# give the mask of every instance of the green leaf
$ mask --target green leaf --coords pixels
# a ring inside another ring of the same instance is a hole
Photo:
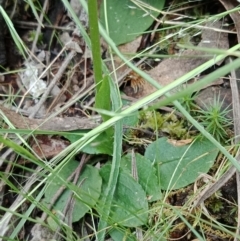
[[[110,91],[109,77],[107,76],[105,76],[102,81],[101,86],[97,92],[96,91],[95,102],[95,107],[99,109],[106,110],[111,110],[111,106]],[[110,139],[113,135],[113,127],[110,127],[105,131],[109,137]],[[111,117],[105,114],[101,113],[100,114],[102,118],[104,122],[110,119]]]
[[[139,121],[139,116],[138,112],[136,112],[132,113],[133,114],[127,116],[123,118],[123,125],[125,126],[129,126],[131,127],[136,126]]]
[[[79,164],[79,162],[73,160],[68,163],[52,178],[50,178],[48,187],[46,188],[44,201],[49,204],[56,193],[62,185],[66,185],[67,187],[66,189],[54,205],[54,210],[58,213],[63,211],[69,198],[73,191],[74,191],[73,197],[75,201],[75,204],[73,209],[72,222],[76,222],[86,214],[86,212],[95,205],[99,198],[102,184],[102,179],[99,174],[99,170],[89,165],[86,166],[80,176],[78,181],[78,185],[76,186],[71,183],[66,183],[67,178],[75,171]]]
[[[198,176],[202,173],[207,173],[213,164],[218,153],[217,149],[209,140],[201,138],[196,139],[193,143],[183,146],[174,146],[168,142],[167,138],[161,138],[149,145],[145,153],[145,157],[155,163],[158,168],[159,176],[160,178],[161,188],[165,190],[170,189],[178,189],[187,185],[194,182]]]
[[[109,110],[110,112],[111,108],[110,92],[110,88],[108,76],[106,76],[104,77],[98,92],[96,93],[95,102],[95,107],[101,109],[105,110]],[[110,117],[104,114],[101,114],[103,121],[106,121],[111,118]]]
[[[136,162],[136,167],[138,179],[139,184],[142,186],[143,190],[147,193],[148,197],[148,201],[155,201],[161,199],[162,195],[161,193],[161,189],[156,173],[156,169],[153,165],[148,159],[141,155],[137,153],[135,154]],[[133,155],[129,154],[122,158],[121,165],[121,167],[131,174],[132,168],[132,156]]]
[[[109,231],[109,233],[111,237],[114,241],[124,240],[125,241],[135,241],[136,239],[136,238],[129,230],[123,229],[121,229],[117,228],[119,229],[114,228]]]
[[[109,34],[113,41],[118,45],[129,42],[133,40],[137,37],[141,35],[144,31],[150,27],[154,20],[153,16],[155,17],[159,15],[159,12],[149,9],[149,7],[142,7],[145,9],[143,10],[132,1],[128,0],[108,0],[103,2],[100,8],[100,20],[104,27],[106,28],[105,16],[104,9],[105,8],[104,3],[106,2],[107,5],[106,8],[107,23],[109,30]],[[162,10],[166,0],[142,0],[141,2],[159,10]]]
[[[82,148],[82,152],[90,154],[105,154],[112,155],[113,151],[113,138],[108,136],[109,135],[105,132],[102,132],[89,144]],[[78,141],[81,137],[79,134],[83,134],[88,132],[85,130],[81,130],[79,131],[69,132],[65,134],[64,133],[64,137],[68,139],[71,143]]]
[[[137,111],[135,111],[123,118],[123,125],[127,127],[136,127],[139,121],[139,112]],[[123,106],[127,106],[131,105],[131,102],[123,98],[122,101]],[[131,129],[126,131],[125,129],[125,134]]]
[[[110,213],[111,211],[112,203],[119,177],[120,167],[122,149],[122,145],[123,129],[122,120],[120,120],[115,124],[114,135],[114,145],[113,152],[112,165],[110,169],[109,176],[107,182],[106,187],[103,191],[101,198],[102,208],[101,206],[101,211],[100,213],[102,214],[99,220],[98,227],[97,241],[103,241],[105,240],[106,230],[108,225],[107,221],[109,220]],[[118,102],[116,99],[116,103],[114,100],[113,103],[114,103],[114,107],[120,107]]]
[[[141,185],[136,182],[131,175],[122,169],[121,168],[117,184],[112,203],[110,218],[112,223],[117,223],[124,226],[131,227],[136,227],[141,225],[146,224],[148,216],[148,205],[147,201],[146,194],[142,188]],[[107,164],[101,168],[100,173],[103,179],[102,193],[104,193],[104,189],[107,187],[109,175],[110,175],[111,165]],[[100,214],[102,209],[100,206],[99,210]],[[100,203],[101,205],[101,198]]]

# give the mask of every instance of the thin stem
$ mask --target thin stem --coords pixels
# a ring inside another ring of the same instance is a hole
[[[93,64],[94,76],[96,87],[96,92],[98,92],[101,86],[102,74],[101,58],[100,39],[98,23],[97,0],[88,0],[88,7],[89,21],[90,37],[91,41],[91,45]]]

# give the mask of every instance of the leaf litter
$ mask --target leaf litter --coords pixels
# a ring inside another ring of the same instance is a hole
[[[165,168],[163,174],[168,178],[162,180],[164,187],[160,187],[158,192],[154,186],[154,181],[156,183],[157,169],[156,165],[151,171],[151,166],[150,162],[146,160],[145,166],[140,163],[145,159],[137,154],[136,156],[137,160],[136,163],[139,183],[130,175],[131,171],[122,170],[120,175],[121,181],[119,184],[116,194],[119,198],[115,197],[115,206],[112,210],[113,214],[112,217],[114,222],[121,222],[126,226],[133,227],[147,223],[148,219],[146,214],[148,211],[147,202],[151,201],[152,197],[155,202],[162,197],[160,190],[167,189],[169,183],[167,179],[172,176],[166,170],[168,169],[167,165],[168,161],[164,160],[165,164]],[[90,125],[86,117],[86,128],[79,121],[79,112],[74,112],[72,116],[55,117],[49,121],[51,127],[47,127],[45,119],[48,114],[47,111],[51,105],[53,100],[44,99],[43,103],[40,104],[44,106],[44,111],[41,113],[33,109],[36,114],[31,114],[31,108],[28,108],[28,101],[32,107],[35,103],[28,100],[32,98],[25,94],[25,99],[15,99],[16,105],[20,105],[25,109],[21,111],[27,115],[40,115],[41,119],[32,119],[22,116],[18,113],[12,112],[4,106],[0,108],[1,110],[16,127],[22,129],[36,129],[40,124],[40,131],[45,125],[45,130],[56,130],[57,125],[59,127],[57,130],[61,131],[78,130],[80,125],[82,130],[83,129],[93,128],[99,124],[97,123]],[[213,57],[215,55],[199,50],[192,50],[191,48],[182,51],[174,57],[163,60],[155,67],[146,71],[148,74],[164,86],[170,83]],[[79,87],[78,90],[84,91],[86,86],[90,86],[88,82],[92,73],[90,65],[91,59],[91,54],[87,53],[87,48],[80,35],[75,35],[73,42],[69,34],[69,30],[75,29],[71,27],[66,32],[62,34],[61,39],[65,45],[66,49],[70,49],[76,53],[76,56],[71,57],[71,61],[73,60],[71,67],[75,72],[71,72],[67,66],[51,88],[56,87],[60,90],[65,83],[67,78],[75,76],[76,83]],[[39,79],[39,77],[45,67],[39,66],[40,62],[31,60],[25,63],[25,70],[21,72],[20,76],[22,81],[22,85],[26,88],[35,100],[37,103],[39,98],[46,90],[46,82],[48,86],[50,81],[51,83],[53,78],[52,74],[56,74],[61,67],[64,59],[64,54],[58,55],[61,48],[49,40],[53,31],[49,30],[45,40],[52,51],[53,56],[50,59],[44,58],[43,62],[49,64],[53,58],[57,56],[56,60],[50,71],[46,71],[46,75],[42,76],[45,80]],[[202,29],[202,39],[197,47],[206,47],[216,49],[221,49],[225,50],[229,48],[228,43],[229,43],[227,34],[221,31],[222,25],[222,21],[206,22],[207,28]],[[59,152],[58,147],[65,148],[66,141],[49,136],[47,141],[41,136],[39,140],[35,139],[38,143],[36,147],[32,146],[32,149],[39,153],[37,154],[45,158],[50,158]],[[130,73],[128,77],[132,82],[130,87],[133,88],[130,93],[126,91],[126,86],[122,89],[132,97],[140,99],[156,90],[148,82],[137,77],[133,77],[135,73]],[[181,176],[187,177],[181,174],[185,171],[191,172],[191,168],[183,167],[180,171],[179,177],[175,176],[176,178],[180,178],[179,184],[177,183],[179,190],[176,191],[177,198],[175,198],[175,201],[171,200],[170,195],[174,196],[174,192],[170,194],[168,199],[169,203],[173,205],[179,202],[183,196],[184,191],[180,187],[181,185],[184,186],[194,181],[198,175],[197,168],[195,168],[194,176],[189,183],[182,185],[181,181],[185,182],[187,178],[181,179]],[[164,140],[163,149],[173,149],[172,153],[176,152],[178,154],[177,148],[188,149],[192,144],[192,139],[180,140],[170,140],[171,136],[167,136],[169,140],[159,139],[160,141]],[[48,240],[54,238],[58,238],[54,232],[48,234],[47,230],[43,228],[38,228],[37,234],[34,230],[40,225],[36,225],[32,230],[32,240],[38,240],[45,238]],[[120,50],[128,54],[130,52],[134,54],[139,50],[139,46],[143,44],[140,36],[139,38],[130,43],[125,44],[119,47]],[[64,96],[63,103],[56,99],[54,106],[65,104],[72,100],[76,95],[70,91],[66,85],[66,89],[62,92]],[[199,95],[202,102],[207,101],[207,105],[212,102],[208,99],[213,95],[212,86],[210,86],[201,91]],[[79,4],[73,1],[71,1],[78,15],[87,28],[88,24],[88,20],[86,15]],[[123,66],[117,70],[118,81],[122,83],[123,77],[127,75],[130,71],[127,67]],[[53,24],[61,28],[63,24],[67,17],[63,15],[59,17],[60,21],[53,21],[52,14],[50,14],[50,18]],[[130,200],[124,200],[125,191],[129,189],[131,191],[134,185],[140,196],[129,193]],[[218,86],[213,88],[221,89],[224,93],[222,98],[228,100],[228,104],[231,100],[230,93],[225,91],[222,87],[222,82]],[[169,238],[176,238],[177,230],[179,236],[183,235],[185,229],[181,229],[179,228],[169,233]],[[91,96],[81,96],[81,98],[85,97],[90,106],[94,98]],[[215,158],[216,157],[209,158],[208,167],[203,170],[207,172]],[[57,6],[56,13],[61,14],[62,9],[63,8],[56,3],[52,7]],[[127,165],[130,170],[134,165],[132,162],[131,158],[128,157],[128,161]],[[105,167],[101,168],[100,173],[106,172],[109,166],[108,162]],[[138,203],[141,207],[136,211],[134,205],[134,201]],[[115,60],[116,67],[121,66],[122,62],[118,60]],[[186,199],[191,192],[191,187],[188,186]],[[80,113],[84,112],[84,115],[88,115],[85,109],[81,109]],[[149,140],[153,145],[156,145],[154,138]],[[65,129],[59,124],[59,120],[64,123]],[[119,230],[113,230],[115,231],[114,235],[120,235]],[[149,176],[144,175],[144,170],[148,170]],[[184,166],[191,166],[191,158],[187,158],[190,164]],[[81,59],[84,55],[88,57],[84,61]],[[36,81],[39,81],[39,87],[35,86]],[[98,153],[96,149],[89,153]],[[140,213],[131,216],[132,212]],[[125,147],[128,151],[129,147],[127,143]],[[103,175],[103,179],[107,177],[109,174]],[[143,185],[149,182],[149,187]],[[0,231],[6,231],[3,226]],[[75,117],[76,123],[71,122]],[[200,103],[196,99],[196,103],[200,106]],[[125,208],[131,203],[128,210]],[[102,47],[105,52],[107,47]],[[72,226],[70,219],[69,226]],[[82,93],[80,92],[76,91],[76,94]],[[69,111],[67,115],[72,115]],[[149,150],[152,145],[148,145]],[[205,149],[202,154],[207,152]],[[150,161],[155,162],[154,158]],[[28,82],[29,79],[34,82]],[[134,90],[134,88],[137,84],[138,86]],[[153,153],[155,152],[150,150],[149,152]],[[170,158],[170,153],[166,152],[169,156]],[[90,207],[94,210],[96,207]],[[10,236],[11,229],[8,232]],[[113,238],[115,236],[112,236],[113,240],[118,240]],[[181,159],[181,154],[180,157],[175,159]],[[209,204],[210,209],[213,207]],[[81,214],[84,216],[85,211]],[[206,233],[207,235],[211,236],[211,234]],[[6,93],[6,89],[2,90]],[[168,144],[168,148],[164,147]],[[170,160],[168,164],[172,164]],[[65,221],[64,217],[61,221]],[[75,109],[78,109],[77,104]],[[95,162],[94,157],[92,162]],[[159,163],[162,163],[159,158]],[[101,213],[100,208],[98,213]],[[76,67],[78,64],[80,68]],[[128,183],[125,181],[129,179]],[[89,213],[85,215],[88,217]],[[155,216],[154,219],[159,218]],[[122,212],[123,209],[126,213]],[[128,220],[125,219],[129,216]],[[35,149],[39,148],[43,150]],[[102,152],[104,154],[104,148]]]

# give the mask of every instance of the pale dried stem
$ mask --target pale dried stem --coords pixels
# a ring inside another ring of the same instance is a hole
[[[40,108],[46,100],[48,97],[52,89],[60,79],[62,76],[68,65],[76,53],[76,51],[75,50],[71,50],[68,54],[54,78],[52,80],[48,87],[44,93],[39,101],[34,108],[34,110],[29,117],[30,118],[34,118],[34,117]]]
[[[37,29],[36,31],[34,40],[32,44],[31,52],[34,53],[35,51],[37,42],[39,38],[40,32],[41,34],[41,29],[44,15],[47,9],[47,7],[49,4],[48,2],[50,1],[46,0],[44,2],[43,10],[42,8],[41,14],[39,20],[40,22],[38,24]]]

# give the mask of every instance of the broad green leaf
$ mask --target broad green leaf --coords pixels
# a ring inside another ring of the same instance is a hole
[[[127,0],[107,0],[106,3],[107,4],[106,8],[106,17],[104,13],[104,5],[105,1],[101,4],[100,11],[100,21],[106,29],[106,18],[107,16],[107,23],[109,30],[109,34],[113,41],[118,45],[129,42],[133,40],[137,37],[141,35],[144,31],[148,29],[153,22],[155,17],[159,16],[159,12],[155,11],[154,8],[161,11],[165,3],[165,0],[146,0],[138,1],[144,9],[142,9],[133,2],[135,1]]]
[[[139,116],[138,112],[135,112],[130,115],[123,118],[123,125],[125,126],[129,126],[131,127],[136,126],[139,120]]]
[[[145,157],[152,161],[158,167],[158,171],[161,185],[161,188],[165,190],[170,189],[178,189],[187,185],[194,182],[201,173],[207,173],[213,164],[218,153],[217,148],[208,140],[204,138],[198,138],[192,143],[188,145],[182,146],[175,146],[169,142],[167,138],[161,138],[149,145],[145,153]]]
[[[135,154],[136,164],[136,173],[138,177],[138,181],[139,183],[147,194],[148,197],[148,201],[154,201],[158,200],[162,197],[160,184],[156,174],[156,169],[150,161],[145,157],[137,153]],[[133,155],[129,154],[122,158],[121,165],[122,168],[126,170],[131,174],[132,172],[132,156]]]
[[[113,151],[113,138],[108,136],[109,135],[105,132],[102,132],[89,144],[82,148],[82,152],[90,154],[105,154],[112,155]],[[79,140],[81,136],[80,134],[83,134],[88,132],[86,130],[83,130],[79,131],[69,132],[63,135],[66,138],[72,143]]]
[[[139,241],[136,238],[136,233],[133,231],[131,234],[131,230],[127,230],[125,227],[125,229],[121,229],[118,227],[119,228],[114,228],[109,231],[109,233],[111,237],[114,241],[118,241],[122,240],[127,241]],[[142,240],[161,241],[166,241],[166,239],[162,237],[160,239],[159,236],[159,230],[156,231],[157,234],[154,234],[154,232],[151,232],[151,237],[150,234],[146,240],[146,238]]]
[[[130,230],[115,228],[109,231],[109,233],[112,239],[115,241],[123,240],[128,241],[134,241],[136,240],[136,236],[133,235],[130,231]]]
[[[53,209],[55,210],[56,214],[63,211],[70,196],[74,190],[73,199],[75,200],[75,204],[73,210],[72,218],[72,222],[76,222],[85,215],[88,210],[94,206],[98,200],[100,195],[102,183],[102,179],[99,174],[99,170],[89,165],[86,166],[80,176],[78,181],[78,185],[76,186],[71,183],[66,184],[67,178],[75,171],[79,164],[79,162],[72,160],[63,167],[60,172],[57,173],[53,178],[49,180],[49,184],[45,192],[45,197],[44,201],[49,204],[56,193],[62,185],[67,185],[66,189],[54,205]],[[72,190],[71,192],[70,187]]]
[[[136,112],[134,112],[123,118],[123,125],[127,127],[134,127],[138,124],[139,120],[139,114],[137,110]],[[123,106],[131,105],[131,102],[125,99],[122,99]],[[126,129],[125,132],[126,134]]]
[[[146,224],[148,215],[148,205],[147,201],[146,194],[142,188],[141,185],[136,182],[131,175],[122,169],[121,168],[118,181],[114,195],[111,210],[110,218],[109,222],[113,223],[117,223],[120,225],[131,227],[136,227],[141,225]],[[104,189],[107,187],[109,175],[110,175],[111,165],[107,164],[101,168],[100,173],[103,179],[102,193],[104,193]],[[101,213],[101,206],[98,211]],[[101,204],[101,198],[99,203]]]

